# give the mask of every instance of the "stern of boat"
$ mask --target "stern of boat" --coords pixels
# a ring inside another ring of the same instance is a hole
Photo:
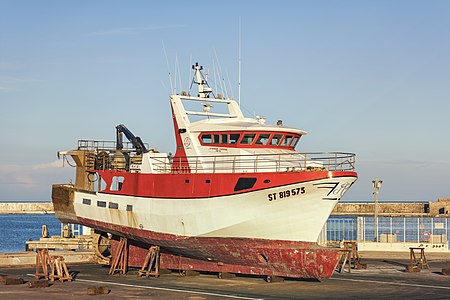
[[[77,218],[74,207],[74,201],[75,189],[73,185],[69,184],[56,184],[52,186],[52,200],[56,217],[63,223],[78,223]]]

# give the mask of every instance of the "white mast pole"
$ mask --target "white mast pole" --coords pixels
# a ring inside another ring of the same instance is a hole
[[[241,17],[239,17],[239,34],[238,59],[238,100],[239,108],[241,105],[241,100],[240,102],[241,94]]]
[[[169,63],[165,47],[164,42],[163,40],[162,42],[163,50],[165,55],[167,66],[169,77],[170,84],[171,88],[170,94],[173,94],[174,92],[174,90],[172,80],[170,69]]]

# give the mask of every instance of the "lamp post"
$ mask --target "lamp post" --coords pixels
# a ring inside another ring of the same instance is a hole
[[[381,180],[376,179],[372,181],[373,188],[374,202],[374,225],[375,237],[375,241],[378,243],[378,198],[379,189],[380,189],[382,184],[382,180]]]

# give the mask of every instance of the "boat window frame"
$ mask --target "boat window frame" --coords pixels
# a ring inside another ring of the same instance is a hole
[[[110,185],[109,190],[114,192],[118,192],[122,190],[123,189],[123,185],[125,181],[125,177],[122,175],[116,175],[112,176]]]
[[[278,145],[281,147],[289,147],[289,146],[293,139],[293,135],[289,134],[284,134],[280,144]],[[285,143],[287,144],[284,144],[287,139],[289,141],[287,142]]]
[[[239,142],[240,145],[253,145],[255,143],[256,139],[257,135],[258,136],[260,135],[256,133],[249,133],[245,132]]]
[[[207,133],[205,134],[201,134],[200,137],[200,141],[202,144],[203,146],[203,144],[208,145],[213,144],[213,134],[211,133]],[[210,142],[207,142],[203,139],[207,136],[209,136]]]
[[[229,143],[226,145],[236,145],[238,144],[240,139],[241,139],[241,133],[230,133],[228,134],[229,140],[228,138]],[[231,136],[233,135],[237,135],[237,140],[236,138],[234,143],[231,143],[232,139]]]
[[[282,133],[274,133],[271,138],[268,145],[272,147],[280,147],[281,145],[281,141],[283,140],[284,136]],[[278,142],[277,144],[272,144],[273,139],[277,136],[280,136],[282,137],[279,137]]]
[[[273,133],[259,133],[255,142],[255,145],[263,146],[267,146],[270,140],[271,140],[272,134]],[[257,143],[264,137],[262,136],[267,136],[266,139],[265,143]]]
[[[295,149],[296,146],[300,140],[301,136],[294,136],[289,146],[290,146],[290,147]]]
[[[210,146],[228,148],[260,148],[283,149],[295,150],[295,147],[298,143],[302,135],[297,133],[276,131],[247,131],[219,131],[215,132],[211,131],[204,132],[200,132],[198,138],[200,145],[206,147]],[[264,144],[259,144],[256,142],[264,135],[269,135],[267,142]],[[253,140],[247,144],[242,142],[247,135],[254,135]],[[271,142],[280,135],[278,143],[275,145]],[[282,144],[288,137],[291,137],[287,146]],[[235,143],[231,142],[236,140],[231,137],[238,138]],[[205,141],[212,141],[209,143],[205,143]],[[218,135],[218,139],[213,137]]]

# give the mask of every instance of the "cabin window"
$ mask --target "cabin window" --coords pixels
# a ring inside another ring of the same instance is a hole
[[[82,203],[86,205],[91,205],[91,199],[89,199],[83,198]]]
[[[252,188],[255,184],[257,180],[256,178],[239,178],[235,186],[234,191],[238,191]]]
[[[110,189],[112,191],[120,191],[122,188],[124,180],[124,177],[122,176],[114,176],[112,179],[112,181]]]
[[[221,144],[227,144],[228,142],[228,135],[226,134],[222,134],[221,137]]]
[[[219,144],[220,142],[220,135],[219,134],[215,134],[213,135],[214,139],[214,143],[213,141],[214,144]]]
[[[269,140],[270,134],[260,134],[256,142],[257,145],[265,145],[267,144]]]
[[[230,134],[230,144],[237,144],[238,141],[240,137],[240,134]]]
[[[293,137],[291,136],[286,136],[285,139],[284,138],[281,144],[281,146],[289,146],[290,143]]]
[[[257,134],[245,134],[242,139],[240,143],[243,144],[252,144],[254,139],[256,135]]]
[[[97,206],[100,207],[106,207],[106,202],[104,201],[97,201]]]
[[[275,134],[272,139],[270,143],[270,145],[275,146],[277,146],[279,144],[282,137],[282,135],[280,134]]]
[[[118,209],[118,203],[110,202],[109,201],[109,206],[108,207],[112,209]]]
[[[133,211],[133,205],[127,205],[126,210],[130,212]]]
[[[209,134],[204,134],[206,135],[202,135],[201,140],[202,138],[202,143],[207,144],[211,144],[212,142],[212,136]]]
[[[295,148],[297,143],[298,143],[299,139],[299,137],[294,137],[292,141],[290,146]]]

